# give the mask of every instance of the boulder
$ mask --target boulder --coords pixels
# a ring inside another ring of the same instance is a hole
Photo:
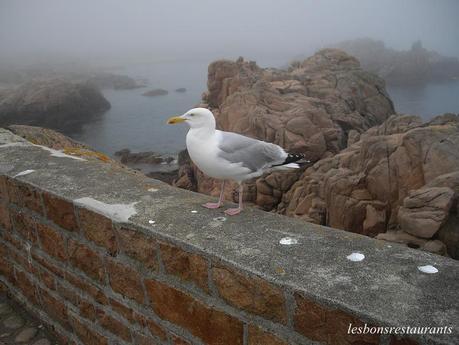
[[[334,156],[320,160],[306,170],[285,194],[277,208],[278,212],[301,218],[306,217],[314,219],[321,224],[373,236],[381,232],[400,227],[408,233],[430,239],[451,216],[458,195],[457,190],[459,183],[459,158],[455,152],[459,146],[459,116],[440,116],[425,124],[419,118],[409,115],[391,116],[383,125],[373,127],[360,135],[360,140]],[[323,208],[320,213],[309,202],[314,199],[322,200]],[[422,233],[415,233],[418,224],[414,225],[416,221],[423,223]],[[423,209],[423,212],[418,214],[414,211]]]
[[[65,131],[73,131],[86,122],[90,120],[95,116],[109,109],[110,104],[98,89],[87,83],[74,83],[58,79],[40,80],[27,82],[16,88],[2,91],[0,95],[0,126],[6,126],[14,124],[35,125]]]
[[[403,205],[398,212],[398,219],[401,229],[406,232],[415,236],[428,239],[433,237],[443,224],[447,220],[454,196],[454,191],[447,187],[425,187],[411,192],[404,200]]]

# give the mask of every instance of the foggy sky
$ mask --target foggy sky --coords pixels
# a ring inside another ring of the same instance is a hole
[[[239,0],[71,0],[0,0],[0,58],[22,56],[32,57],[52,55],[82,58],[105,58],[146,57],[157,59],[233,58],[241,55],[250,59],[262,59],[279,58],[288,60],[300,54],[310,53],[317,48],[344,40],[362,37],[384,40],[387,46],[399,49],[409,49],[413,41],[421,39],[425,48],[436,50],[444,55],[459,56],[459,0],[396,0],[390,1],[350,0],[321,1],[315,0],[267,0],[261,1]]]

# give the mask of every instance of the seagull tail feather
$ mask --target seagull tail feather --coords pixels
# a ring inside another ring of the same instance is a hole
[[[271,166],[277,170],[282,170],[291,168],[295,168],[295,169],[299,168],[303,165],[309,163],[310,163],[310,161],[305,159],[305,155],[303,154],[289,153],[283,163]]]

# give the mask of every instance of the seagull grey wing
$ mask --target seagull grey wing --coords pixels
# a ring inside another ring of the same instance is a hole
[[[220,138],[218,146],[219,150],[218,156],[232,163],[240,164],[254,172],[277,164],[281,164],[285,159],[287,155],[283,149],[277,145],[258,140],[244,136],[235,133],[219,131],[220,135]]]

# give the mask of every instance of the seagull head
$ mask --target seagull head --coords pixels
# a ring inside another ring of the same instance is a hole
[[[188,123],[191,128],[203,128],[205,127],[215,129],[215,119],[213,113],[209,110],[205,108],[194,108],[183,114],[184,115],[169,118],[167,121],[168,124],[175,124],[179,123],[184,122]]]

